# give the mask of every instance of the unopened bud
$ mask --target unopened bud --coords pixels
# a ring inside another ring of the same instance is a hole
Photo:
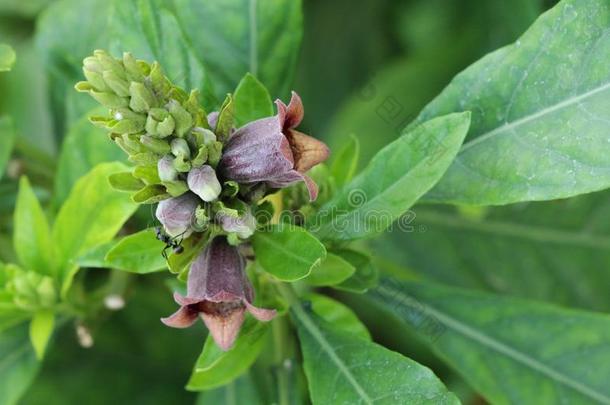
[[[167,141],[159,139],[154,138],[148,135],[142,135],[140,138],[140,142],[148,149],[153,152],[160,154],[166,154],[170,152],[170,147]]]
[[[178,176],[178,171],[174,168],[173,163],[174,158],[170,155],[167,155],[158,161],[157,166],[158,173],[159,179],[163,182],[167,182],[176,180]]]
[[[131,109],[137,112],[146,112],[155,106],[156,102],[155,98],[153,94],[143,83],[135,82],[131,82],[129,89],[129,91],[131,98],[129,105]]]
[[[190,150],[188,144],[184,139],[180,138],[176,138],[171,141],[171,150],[173,154],[177,157],[181,157],[185,159],[187,159],[191,157]]]
[[[115,93],[122,97],[126,97],[130,95],[129,90],[129,83],[125,80],[118,76],[115,72],[111,71],[103,71],[103,78],[108,87]]]
[[[99,92],[93,90],[89,91],[89,92],[94,99],[104,106],[110,109],[113,109],[127,107],[129,104],[129,99],[125,97],[121,97],[115,94],[111,93],[103,92]]]
[[[193,126],[193,120],[191,115],[175,100],[171,100],[168,104],[168,109],[175,121],[175,130],[176,134],[180,137],[184,136]]]
[[[149,114],[146,123],[146,131],[151,135],[162,138],[166,137],[172,134],[175,127],[175,123],[173,118],[166,109],[158,108],[154,108],[149,111]]]
[[[218,198],[222,189],[215,172],[211,166],[205,165],[198,168],[193,168],[188,174],[187,181],[189,189],[199,196],[203,201],[210,202]]]
[[[141,68],[137,61],[131,53],[125,52],[123,55],[123,64],[127,74],[128,74],[130,80],[140,82],[144,80],[144,73]]]

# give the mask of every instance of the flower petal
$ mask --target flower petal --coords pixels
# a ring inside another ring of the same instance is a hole
[[[226,315],[201,313],[201,317],[209,330],[212,337],[218,346],[225,351],[229,350],[233,346],[244,320],[245,307],[240,309],[237,309]]]
[[[326,160],[329,156],[330,152],[328,147],[322,142],[312,137],[298,131],[292,129],[285,132],[288,139],[294,159],[294,169],[303,174],[316,165]]]
[[[291,99],[287,107],[280,99],[276,100],[276,105],[278,109],[278,116],[283,130],[295,128],[300,124],[303,118],[304,114],[304,109],[302,101],[300,97],[296,92],[292,91]]]
[[[272,309],[259,308],[253,305],[246,301],[245,304],[248,311],[251,314],[260,321],[266,322],[272,320],[276,316],[277,312],[276,310]]]
[[[189,327],[197,320],[198,316],[198,312],[193,310],[186,306],[182,306],[180,309],[170,316],[165,318],[161,318],[161,320],[165,325],[176,328],[185,328]]]

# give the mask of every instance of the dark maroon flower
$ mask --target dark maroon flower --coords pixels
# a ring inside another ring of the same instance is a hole
[[[269,321],[276,315],[276,311],[256,307],[251,304],[253,297],[252,287],[245,273],[245,260],[234,246],[229,245],[223,235],[213,239],[206,248],[196,259],[191,266],[187,284],[187,294],[186,298],[175,292],[174,298],[181,307],[177,312],[167,318],[163,318],[162,322],[171,327],[184,328],[191,326],[200,316],[209,330],[211,335],[219,347],[224,350],[231,348],[235,341],[244,319],[246,310],[260,321]]]
[[[297,93],[293,92],[291,100],[287,107],[281,100],[275,100],[278,111],[276,116],[260,119],[244,126],[235,131],[224,146],[222,158],[220,164],[220,171],[225,178],[244,184],[263,182],[274,188],[282,188],[302,180],[306,183],[312,201],[317,197],[317,185],[305,173],[314,166],[326,160],[329,154],[329,149],[323,142],[295,130],[302,120],[304,112],[302,102]]]

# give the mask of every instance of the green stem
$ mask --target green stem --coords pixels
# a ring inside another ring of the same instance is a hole
[[[272,322],[272,329],[275,351],[275,360],[277,375],[278,401],[279,405],[290,405],[290,379],[284,364],[285,360],[288,358],[287,347],[286,343],[288,338],[287,327],[285,318],[280,318]]]

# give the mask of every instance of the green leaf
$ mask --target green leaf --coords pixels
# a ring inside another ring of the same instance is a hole
[[[333,299],[323,295],[311,293],[305,296],[304,299],[310,301],[313,312],[315,313],[327,322],[329,326],[336,330],[345,332],[370,341],[371,337],[367,329],[350,308],[339,302]]]
[[[353,276],[338,285],[333,287],[335,288],[351,292],[360,293],[366,292],[370,288],[376,285],[378,281],[378,272],[376,268],[373,264],[370,257],[363,253],[347,249],[333,251],[335,253],[350,263],[356,270]]]
[[[0,44],[0,72],[5,72],[10,71],[16,60],[16,55],[13,49],[8,45],[4,44]]]
[[[167,190],[163,185],[157,184],[152,184],[145,186],[142,190],[138,191],[131,196],[132,201],[139,204],[153,204],[161,201],[171,197]]]
[[[102,163],[77,181],[65,203],[61,207],[52,230],[53,239],[56,246],[62,274],[63,284],[62,293],[69,287],[76,270],[71,263],[82,253],[96,246],[112,240],[128,218],[135,212],[137,205],[131,201],[126,194],[112,189],[108,181],[108,176],[114,173],[124,171],[128,168],[120,163]]]
[[[88,172],[99,163],[115,161],[125,161],[124,153],[115,143],[110,141],[104,130],[96,127],[90,123],[87,116],[104,114],[108,110],[98,108],[90,111],[71,126],[63,142],[58,164],[57,173],[55,177],[54,202],[58,206],[66,199],[77,180]]]
[[[564,0],[537,20],[529,30],[516,42],[485,57],[458,75],[442,93],[423,110],[416,123],[451,112],[469,110],[473,113],[469,134],[455,161],[440,182],[425,198],[431,201],[484,205],[563,198],[610,187],[610,172],[606,164],[610,146],[607,141],[608,99],[610,92],[610,68],[603,61],[610,45],[610,38],[604,34],[610,26],[610,4],[603,0]]]
[[[1,117],[0,120],[0,181],[4,174],[6,166],[10,158],[14,143],[16,135],[13,127],[11,119],[8,117]]]
[[[335,180],[336,186],[341,187],[349,182],[353,177],[356,172],[360,151],[360,144],[358,138],[353,135],[350,135],[347,141],[336,154],[330,168],[331,174]]]
[[[258,388],[250,373],[248,373],[229,383],[221,387],[200,393],[197,398],[196,405],[207,405],[211,404],[218,405],[236,405],[240,399],[247,399],[248,405],[265,405],[265,403],[258,391]]]
[[[256,232],[252,239],[252,244],[257,260],[264,270],[282,281],[295,281],[308,276],[314,267],[320,264],[326,256],[326,250],[323,244],[303,228],[291,225],[272,225],[266,229]]]
[[[28,338],[28,323],[21,323],[20,325],[4,331],[0,333],[0,404],[14,405],[25,392],[34,379],[39,369],[39,365],[33,348]]]
[[[14,224],[13,245],[18,258],[21,264],[28,269],[44,275],[54,276],[56,270],[54,258],[53,243],[48,222],[44,212],[26,177],[21,177],[19,184],[19,190],[14,213]]]
[[[247,73],[238,84],[234,94],[234,115],[236,127],[240,127],[247,123],[254,121],[261,118],[272,116],[274,112],[271,98],[267,90],[262,83],[251,74]]]
[[[439,180],[455,156],[468,129],[471,114],[467,113],[452,114],[434,119],[406,132],[398,139],[382,149],[362,172],[329,202],[322,207],[315,220],[315,227],[311,229],[320,237],[327,240],[350,240],[370,236],[384,231],[396,219],[406,211]]]
[[[105,258],[106,266],[125,271],[140,274],[145,274],[159,271],[167,269],[167,264],[161,253],[166,245],[157,239],[153,229],[147,229],[123,238],[109,250]]]
[[[224,141],[228,139],[231,133],[232,128],[234,128],[235,124],[235,115],[234,111],[235,105],[233,96],[231,94],[227,94],[227,95],[221,107],[220,107],[216,125],[214,132],[217,136],[220,141]]]
[[[309,386],[311,400],[314,405],[337,403],[393,404],[398,403],[421,404],[429,403],[440,404],[459,404],[457,398],[446,389],[431,370],[399,354],[367,340],[355,337],[351,334],[331,329],[305,312],[298,303],[292,306],[292,312],[297,328],[304,360],[304,367]]]
[[[485,212],[479,216],[467,215],[453,207],[433,206],[415,206],[411,232],[394,231],[373,242],[372,247],[378,257],[383,257],[403,267],[408,267],[427,279],[458,287],[480,289],[601,311],[610,310],[610,273],[600,263],[610,263],[610,192],[606,191],[563,200],[510,205],[502,207],[486,207]]]
[[[338,284],[344,281],[353,275],[356,270],[354,266],[340,256],[329,253],[319,266],[316,266],[304,280],[308,284],[314,286],[330,286]]]
[[[41,310],[34,314],[34,316],[30,324],[29,333],[30,331],[30,340],[35,350],[36,355],[39,360],[43,359],[47,346],[53,332],[55,321],[55,315],[52,310],[44,309],[46,310]]]
[[[210,108],[214,103],[214,97],[211,93],[210,81],[200,60],[195,53],[195,49],[184,36],[188,33],[197,30],[197,26],[181,24],[170,10],[170,3],[158,0],[145,0],[129,1],[115,0],[112,2],[114,12],[110,19],[110,28],[114,38],[111,48],[119,56],[125,51],[129,51],[139,59],[150,61],[158,61],[164,70],[165,75],[174,83],[186,90],[199,89],[203,104],[206,108]],[[186,12],[195,13],[197,9],[205,6],[201,4]],[[197,25],[202,25],[200,21],[206,21],[201,19]],[[212,23],[208,21],[205,25]]]
[[[269,324],[258,321],[249,317],[244,324],[240,333],[233,347],[228,351],[222,351],[214,342],[212,338],[208,336],[202,352],[196,363],[192,374],[186,388],[195,391],[211,389],[221,386],[235,379],[248,370],[261,351],[269,330]]]
[[[204,62],[216,90],[216,95],[220,99],[234,88],[235,84],[248,72],[262,81],[274,96],[287,95],[296,65],[302,33],[301,0],[254,1],[250,0],[223,0],[211,2],[203,2],[196,0],[174,0],[177,17],[183,27],[189,27],[184,31],[200,60]]]
[[[74,83],[82,79],[82,60],[95,49],[107,49],[109,41],[109,31],[108,26],[111,3],[106,0],[89,0],[84,2],[79,0],[60,0],[53,2],[46,8],[37,21],[36,28],[36,38],[37,52],[41,57],[41,61],[36,61],[45,67],[54,122],[56,134],[64,134],[71,123],[69,119],[74,117],[81,118],[83,113],[88,111],[96,105],[93,100],[81,94],[77,94],[73,89]],[[70,111],[70,107],[75,107],[79,111]],[[78,102],[66,103],[74,99]]]
[[[431,348],[458,372],[490,402],[496,404],[522,403],[553,404],[564,402],[575,404],[610,403],[610,387],[607,383],[607,377],[610,373],[610,320],[607,315],[571,310],[535,302],[421,283],[406,283],[387,278],[370,296],[383,304],[399,318],[432,339]]]

